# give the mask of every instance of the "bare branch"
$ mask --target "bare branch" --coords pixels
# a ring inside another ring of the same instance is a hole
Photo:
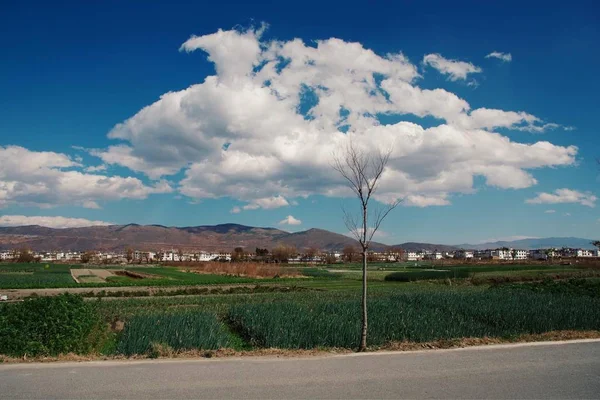
[[[376,211],[374,219],[373,226],[370,232],[369,239],[367,243],[369,245],[373,237],[379,228],[381,224],[388,214],[400,204],[404,199],[396,199],[395,201],[384,208],[380,208]]]
[[[346,149],[343,159],[336,155],[332,156],[334,161],[332,167],[341,174],[343,178],[347,180],[351,189],[363,203],[363,190],[362,171],[365,167],[360,164],[360,158],[352,144],[349,144]]]
[[[345,225],[349,231],[362,246],[361,230],[358,226],[358,222],[355,216],[344,208],[342,208],[344,215],[344,221]]]
[[[368,201],[373,193],[375,192],[380,178],[383,173],[391,155],[392,149],[389,149],[386,153],[379,150],[377,159],[372,159],[371,164],[372,165],[371,178],[368,182],[369,188],[367,200]]]

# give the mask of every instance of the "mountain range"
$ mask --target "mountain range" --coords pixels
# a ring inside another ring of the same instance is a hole
[[[572,248],[595,249],[595,247],[591,244],[592,240],[583,238],[571,237],[550,237],[546,238],[533,238],[510,241],[501,241],[489,242],[478,244],[465,244],[457,246],[466,249],[481,250],[485,249],[505,247],[511,248],[524,249],[553,248],[560,248],[565,247]]]
[[[0,227],[0,248],[21,248],[25,247],[40,251],[46,251],[58,249],[77,251],[88,250],[121,251],[129,247],[141,250],[153,251],[165,249],[220,251],[231,251],[237,246],[253,252],[257,247],[271,249],[279,245],[294,246],[299,249],[314,247],[327,251],[340,250],[349,245],[357,245],[356,240],[343,235],[320,229],[313,229],[292,233],[274,228],[262,227],[253,227],[235,224],[227,224],[186,227],[169,227],[158,225],[145,225],[130,224],[57,229],[34,225],[30,226]],[[376,251],[383,251],[389,247],[384,244],[373,242],[370,247]]]
[[[61,250],[83,251],[88,250],[121,251],[129,247],[151,251],[171,249],[218,251],[230,251],[237,246],[252,251],[257,247],[271,249],[279,245],[295,246],[299,250],[313,247],[328,251],[339,251],[348,245],[358,246],[357,242],[350,237],[325,230],[316,228],[292,233],[269,227],[255,227],[233,224],[208,225],[187,227],[168,227],[160,225],[145,225],[130,224],[57,229],[35,225],[10,227],[0,227],[0,249],[21,248],[25,247],[40,251]],[[559,247],[569,247],[593,249],[590,239],[567,237],[524,239],[512,241],[500,241],[477,244],[450,245],[410,242],[393,245],[372,242],[370,249],[376,251],[383,251],[398,247],[408,251],[426,250],[449,251],[461,248],[472,250],[505,247],[524,249]]]

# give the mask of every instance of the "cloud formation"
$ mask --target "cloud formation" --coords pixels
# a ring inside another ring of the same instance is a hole
[[[512,55],[509,53],[504,53],[495,51],[485,56],[485,58],[495,58],[499,59],[504,62],[511,62],[512,60]]]
[[[79,162],[72,160],[68,155],[52,152],[35,152],[19,146],[0,147],[0,207],[16,204],[46,208],[61,205],[76,205],[88,208],[99,208],[97,201],[127,199],[144,199],[149,195],[155,193],[166,193],[173,190],[166,181],[158,181],[152,186],[145,185],[141,180],[131,177],[109,176],[81,172],[76,170],[83,167]]]
[[[253,210],[261,208],[264,209],[273,209],[288,206],[290,205],[286,199],[282,196],[274,196],[272,197],[260,198],[252,201],[251,203],[242,207],[245,210]]]
[[[439,54],[429,54],[423,57],[423,64],[431,67],[437,70],[441,73],[449,76],[450,81],[465,80],[469,74],[478,73],[482,72],[482,69],[471,63],[460,61],[447,59]]]
[[[280,225],[299,225],[303,222],[300,220],[295,218],[291,215],[288,215],[287,217],[279,222]]]
[[[36,225],[53,228],[72,228],[94,226],[104,226],[111,225],[110,223],[102,221],[89,220],[81,218],[73,218],[58,216],[35,216],[13,215],[0,215],[0,226],[10,227],[11,226],[19,226]]]
[[[452,193],[472,193],[475,176],[483,176],[488,185],[500,188],[525,188],[538,183],[529,170],[546,167],[573,165],[578,151],[576,146],[558,146],[546,141],[518,143],[494,131],[498,128],[541,132],[558,126],[526,112],[483,108],[472,109],[466,100],[444,89],[424,89],[418,86],[419,70],[401,52],[379,55],[360,44],[334,38],[307,44],[300,39],[285,41],[265,40],[263,27],[243,31],[229,30],[191,38],[180,47],[185,52],[204,51],[217,73],[183,90],[165,93],[157,100],[111,130],[108,137],[121,143],[92,152],[108,165],[117,164],[157,179],[184,171],[184,177],[179,183],[180,193],[195,199],[228,197],[246,202],[244,206],[232,209],[232,213],[250,209],[283,207],[293,203],[293,199],[318,194],[329,196],[347,196],[349,192],[343,180],[331,168],[332,155],[353,141],[356,147],[368,152],[380,149],[392,149],[389,164],[383,175],[376,199],[382,201],[405,198],[404,205],[420,207],[449,204]],[[427,64],[441,69],[453,79],[461,79],[481,69],[470,64],[445,59],[438,55],[428,55]],[[435,118],[440,124],[429,128],[401,120],[404,115]],[[383,124],[381,116],[397,116],[400,122]]]
[[[585,193],[565,188],[558,189],[553,193],[546,193],[544,192],[538,193],[536,197],[526,200],[526,203],[533,204],[546,204],[569,203],[578,203],[585,206],[591,207],[595,207],[595,203],[598,197],[589,192],[585,192]]]

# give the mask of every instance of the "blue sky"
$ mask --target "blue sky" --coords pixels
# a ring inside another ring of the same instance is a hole
[[[339,136],[354,137],[359,145],[387,148],[393,144],[393,174],[382,191],[381,202],[397,196],[406,200],[387,219],[377,240],[392,244],[411,240],[453,244],[516,237],[575,236],[597,238],[600,226],[596,204],[599,182],[597,123],[599,8],[594,2],[570,2],[550,7],[511,2],[494,5],[482,2],[421,4],[417,2],[303,2],[301,6],[279,3],[128,2],[4,3],[0,16],[0,41],[4,54],[0,69],[0,194],[0,224],[41,221],[22,217],[65,217],[42,220],[55,226],[83,224],[81,220],[185,226],[231,222],[296,231],[315,227],[346,233],[340,206],[353,206],[323,158]],[[288,56],[300,65],[269,76],[263,66]],[[321,94],[320,107],[312,108],[295,91],[300,84]],[[377,100],[357,96],[371,76],[386,75],[373,85],[381,94]],[[333,118],[340,105],[352,111],[349,135],[339,133],[343,124]],[[510,61],[486,56],[494,52],[512,55]],[[295,225],[282,223],[289,216],[302,223]],[[259,56],[251,52],[254,45],[263,47]],[[318,60],[302,66],[303,56]],[[161,103],[140,113],[167,93]],[[202,39],[186,42],[193,34]]]

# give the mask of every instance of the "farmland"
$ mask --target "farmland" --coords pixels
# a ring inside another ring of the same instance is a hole
[[[215,274],[200,274],[184,272],[172,267],[105,267],[108,269],[134,273],[129,275],[125,274],[112,276],[102,280],[96,279],[91,275],[83,275],[79,283],[74,280],[70,270],[84,269],[91,270],[81,265],[47,264],[41,264],[0,264],[0,289],[29,289],[91,287],[155,286],[209,285],[214,284],[230,284],[254,282],[255,279],[236,276],[231,276]]]
[[[124,287],[129,286],[168,287],[182,286],[248,284],[256,283],[265,284],[284,283],[298,285],[319,285],[326,282],[352,286],[354,281],[360,281],[361,273],[357,264],[336,265],[329,267],[301,266],[259,266],[255,264],[213,263],[217,266],[193,267],[172,265],[168,266],[142,266],[136,265],[95,267],[79,265],[23,263],[25,264],[0,264],[0,289],[19,289]],[[407,263],[375,263],[369,266],[369,280],[374,282],[385,281],[407,282],[414,281],[451,279],[455,280],[468,279],[477,283],[493,283],[496,278],[500,277],[515,281],[524,280],[543,280],[546,276],[562,278],[600,276],[598,269],[585,269],[574,266],[544,265],[521,265],[515,264],[478,266],[474,265],[435,265]]]
[[[87,331],[78,331],[74,339],[92,343],[92,347],[69,345],[76,353],[115,356],[169,356],[188,351],[213,351],[218,349],[251,350],[266,348],[293,349],[356,348],[360,319],[360,273],[353,265],[331,267],[295,266],[289,277],[256,277],[189,272],[184,268],[143,266],[127,266],[123,269],[133,273],[110,276],[102,283],[83,282],[83,287],[96,288],[134,286],[156,286],[160,293],[131,292],[133,298],[123,291],[122,298],[100,299],[108,294],[91,294],[83,306],[73,299],[56,300],[64,312],[64,322],[60,313],[53,313],[53,325],[85,326]],[[398,343],[422,343],[470,338],[497,338],[503,340],[515,340],[522,336],[565,331],[600,332],[600,276],[597,269],[539,265],[452,266],[443,269],[430,266],[375,264],[370,267],[369,300],[369,344],[374,348],[386,348]],[[46,310],[45,297],[1,305],[6,337],[14,337],[13,343],[28,343],[29,350],[19,352],[18,347],[12,346],[8,355],[20,356],[24,354],[55,355],[63,351],[42,342],[47,335],[36,327],[35,320],[28,322],[19,316],[25,315],[20,307]],[[0,266],[0,287],[30,284],[53,287],[81,287],[72,278],[71,270],[82,266],[32,265]],[[77,305],[80,314],[66,313],[66,303]],[[161,291],[168,286],[175,290],[170,296]],[[10,280],[16,276],[27,277],[19,282]],[[87,277],[90,272],[81,270],[79,276]]]

